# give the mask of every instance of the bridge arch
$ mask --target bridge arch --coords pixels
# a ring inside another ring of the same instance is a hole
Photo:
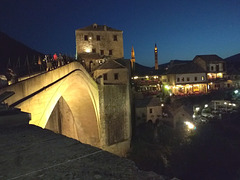
[[[73,138],[76,138],[82,142],[93,145],[98,146],[100,142],[99,133],[99,115],[96,102],[94,98],[93,93],[89,87],[88,83],[84,77],[83,71],[77,70],[67,77],[60,81],[57,87],[50,87],[45,90],[49,92],[55,91],[52,93],[50,93],[49,100],[47,104],[44,108],[42,112],[42,116],[38,122],[38,126],[45,128],[51,114],[58,101],[62,97],[69,107],[64,113],[65,113],[71,116],[63,118],[63,121],[68,121],[74,124],[70,130],[71,132],[77,134],[63,134],[68,135]],[[40,92],[40,98],[42,96]],[[73,117],[73,119],[70,118]]]
[[[52,71],[44,73],[35,77],[22,81],[0,90],[0,91],[9,90],[16,92],[16,94],[7,100],[8,104],[19,108],[23,111],[31,113],[32,119],[29,123],[45,128],[50,117],[55,107],[61,98],[65,102],[68,108],[65,113],[69,114],[72,119],[65,116],[62,121],[68,121],[73,124],[70,131],[73,132],[64,135],[80,140],[79,141],[99,147],[101,146],[100,139],[100,124],[99,101],[98,86],[81,65],[77,62],[74,62]]]

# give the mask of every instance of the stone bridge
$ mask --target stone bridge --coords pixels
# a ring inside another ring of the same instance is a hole
[[[31,119],[30,123],[40,127],[45,128],[78,140],[84,143],[92,145],[122,156],[124,156],[128,149],[129,149],[131,137],[130,108],[128,88],[124,91],[124,95],[128,95],[123,99],[120,98],[119,102],[122,103],[122,109],[114,108],[122,113],[122,119],[116,119],[117,124],[120,129],[114,128],[116,123],[109,123],[109,117],[113,117],[118,118],[119,116],[109,116],[109,112],[111,115],[111,109],[106,111],[109,106],[108,102],[110,97],[105,98],[104,92],[106,88],[104,85],[98,85],[81,65],[79,62],[73,62],[51,71],[43,73],[38,75],[11,85],[7,87],[0,89],[0,93],[7,91],[14,91],[15,95],[7,99],[6,102],[11,107],[15,107],[19,108],[23,111],[31,113]],[[112,99],[116,96],[122,97],[122,94],[116,93],[119,95],[113,94]],[[111,87],[110,89],[116,90],[119,87]],[[115,136],[113,141],[111,136]],[[117,130],[114,133],[112,129]],[[111,100],[110,104],[114,102]]]

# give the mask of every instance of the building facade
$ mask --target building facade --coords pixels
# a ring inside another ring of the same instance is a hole
[[[122,60],[112,60],[107,62],[103,64],[94,71],[93,75],[94,79],[98,79],[99,77],[102,79],[102,83],[105,84],[123,84],[128,85],[130,80],[130,75],[129,68],[126,66],[130,66],[129,61],[121,59]],[[124,61],[127,63],[124,65],[117,61]]]
[[[207,93],[207,80],[206,73],[202,68],[190,61],[186,63],[182,64],[173,65],[169,67],[167,72],[166,74],[162,76],[162,79],[163,87],[167,86],[171,93],[175,95],[198,94]]]
[[[225,88],[226,80],[225,78],[227,73],[226,72],[226,62],[220,57],[216,55],[197,55],[193,60],[194,64],[195,63],[204,69],[206,72],[207,73],[208,87],[209,90],[216,90],[221,88]]]
[[[135,105],[135,113],[136,125],[138,125],[142,123],[147,123],[145,122],[151,121],[154,123],[162,118],[162,108],[161,103],[159,98],[153,97],[148,98],[140,99],[136,100]]]

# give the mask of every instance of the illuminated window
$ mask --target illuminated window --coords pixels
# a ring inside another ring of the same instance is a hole
[[[105,80],[109,79],[107,77],[107,73],[103,74],[104,81]]]
[[[119,79],[118,73],[114,73],[114,80],[118,80],[118,77]]]
[[[84,35],[84,40],[87,41],[88,41],[88,35]]]
[[[119,40],[117,39],[117,35],[114,35],[113,38],[114,42],[115,41]]]
[[[104,55],[104,50],[100,50],[100,54],[103,55]]]
[[[197,81],[197,77],[193,78],[196,80],[194,81]]]
[[[199,86],[193,86],[193,92],[199,92]]]
[[[203,76],[200,78],[203,80],[205,80],[205,77]]]
[[[97,35],[96,37],[97,41],[100,41],[100,35]]]
[[[190,81],[190,79],[191,78],[187,77],[187,81]]]
[[[92,50],[92,53],[96,53],[96,49],[94,47]]]
[[[112,55],[113,53],[113,51],[111,50],[109,50],[109,55]]]
[[[217,73],[217,78],[223,78],[223,74],[221,73]]]

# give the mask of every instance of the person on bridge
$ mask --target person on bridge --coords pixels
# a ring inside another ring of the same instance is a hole
[[[52,70],[52,63],[48,55],[45,55],[44,61],[46,62],[46,71],[48,71]]]
[[[59,55],[58,60],[59,66],[63,66],[64,64],[63,56],[62,56],[60,52]]]
[[[56,52],[53,56],[53,64],[55,70],[58,66],[58,58]]]

